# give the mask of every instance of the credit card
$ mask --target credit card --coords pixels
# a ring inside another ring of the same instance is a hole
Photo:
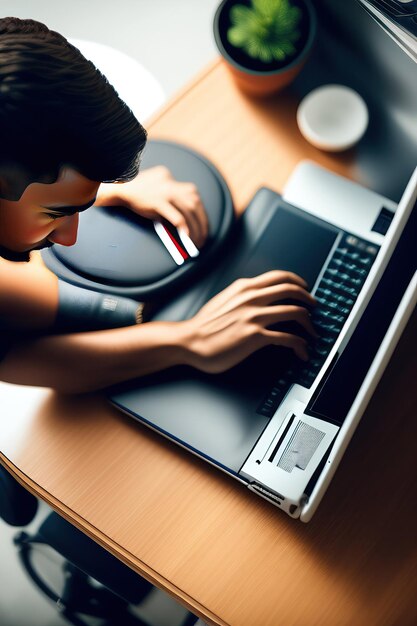
[[[161,241],[177,265],[182,265],[185,260],[189,259],[191,255],[187,250],[187,247],[194,252],[192,249],[193,243],[186,235],[186,245],[183,243],[184,233],[182,238],[174,226],[164,219],[162,222],[154,221],[154,228]]]

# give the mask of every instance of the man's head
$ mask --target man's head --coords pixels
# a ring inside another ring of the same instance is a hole
[[[70,246],[75,240],[77,215],[66,215],[71,208],[84,207],[93,200],[100,182],[130,181],[138,172],[140,155],[146,142],[146,132],[103,75],[73,46],[63,37],[38,22],[13,18],[0,19],[0,253],[7,257],[7,250],[19,254],[54,241]],[[62,206],[66,212],[64,217],[53,219]],[[40,217],[50,220],[50,225],[40,224]],[[27,223],[28,214],[37,221]]]

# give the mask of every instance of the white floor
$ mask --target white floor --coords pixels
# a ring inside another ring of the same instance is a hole
[[[113,47],[137,61],[149,71],[159,84],[165,97],[169,97],[211,60],[216,54],[212,33],[212,19],[219,0],[116,0],[72,0],[68,2],[61,0],[1,0],[0,5],[0,15],[35,19],[45,23],[68,38],[82,40]],[[12,542],[13,537],[19,529],[12,528],[0,521],[0,626],[62,626],[66,623],[57,613],[54,606],[40,594],[26,577],[16,557],[16,549]],[[177,626],[183,620],[184,610],[161,592],[156,592],[142,615],[153,626]],[[47,509],[43,507],[31,527],[37,527],[40,517],[45,515]]]

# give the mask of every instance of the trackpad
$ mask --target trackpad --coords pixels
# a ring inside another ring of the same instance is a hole
[[[255,412],[259,397],[256,392],[245,394],[245,402],[242,406],[241,384],[224,384],[221,376],[205,375],[184,367],[162,373],[156,377],[148,377],[137,381],[133,389],[120,390],[112,399],[115,404],[147,424],[180,443],[217,464],[237,473],[261,434],[269,420]]]

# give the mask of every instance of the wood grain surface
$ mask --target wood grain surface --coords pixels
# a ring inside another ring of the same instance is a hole
[[[417,439],[416,354],[417,318],[414,314],[404,334],[329,489],[312,521],[307,525],[294,521],[235,481],[110,407],[100,395],[62,396],[47,390],[0,384],[0,460],[19,481],[132,568],[168,592],[210,624],[227,624],[235,626],[343,626],[408,626],[417,623],[416,583],[417,579],[416,510],[416,464],[415,443]],[[295,164],[302,158],[309,158],[353,178],[355,153],[337,157],[318,152],[300,137],[294,119],[296,103],[289,94],[265,102],[249,100],[238,92],[220,61],[216,61],[157,115],[150,124],[150,136],[178,140],[201,151],[217,165],[230,185],[237,210],[241,212],[259,185],[266,184],[280,191]]]

